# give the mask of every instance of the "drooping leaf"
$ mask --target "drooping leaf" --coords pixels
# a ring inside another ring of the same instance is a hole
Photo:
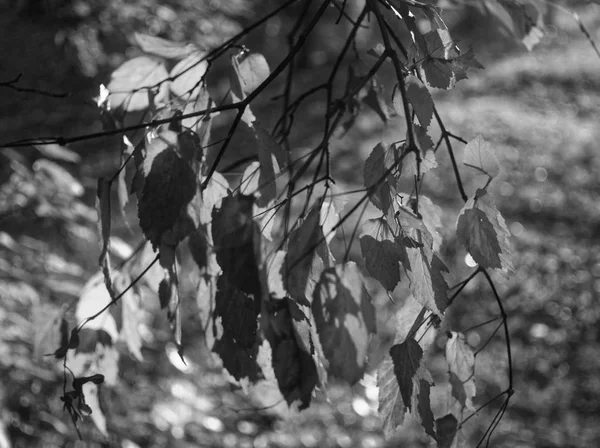
[[[502,264],[500,258],[501,250],[496,233],[494,228],[483,211],[474,208],[464,210],[459,217],[457,223],[457,236],[459,240],[465,247],[477,263],[484,268],[493,268],[502,269]]]
[[[430,389],[433,382],[430,374],[424,364],[422,348],[415,339],[410,338],[399,344],[395,344],[390,350],[390,355],[393,362],[394,371],[399,387],[401,397],[405,407],[424,428],[427,434],[435,438],[435,434],[433,426],[434,421],[429,399]]]
[[[320,340],[327,360],[329,364],[328,372],[353,384],[362,378],[366,365],[367,350],[371,335],[376,332],[375,313],[371,298],[364,287],[361,274],[356,264],[352,262],[327,269],[323,272],[314,293],[312,308]]]
[[[71,150],[66,147],[56,144],[45,144],[43,145],[34,145],[35,148],[45,157],[66,162],[77,163],[82,159],[79,154]]]
[[[108,256],[109,252],[111,229],[111,206],[110,189],[111,185],[110,182],[102,178],[98,180],[97,195],[97,208],[100,231],[102,239],[102,248],[100,258],[101,266],[104,262],[103,260]]]
[[[394,367],[394,372],[398,382],[400,392],[403,402],[410,412],[411,409],[413,393],[415,391],[413,379],[421,367],[421,363],[423,356],[423,351],[417,341],[411,338],[404,341],[391,347],[390,352]]]
[[[205,189],[201,193],[200,224],[210,224],[212,221],[214,208],[218,209],[221,207],[222,201],[228,194],[229,188],[229,184],[222,174],[215,171],[211,177]],[[200,179],[204,182],[204,178]]]
[[[475,58],[471,50],[466,53],[462,53],[453,41],[447,29],[436,29],[427,33],[423,36],[426,43],[427,51],[424,56],[426,56],[420,66],[420,72],[422,77],[428,86],[443,89],[452,89],[459,80],[466,78],[466,70],[469,68],[484,68]]]
[[[89,279],[82,291],[76,308],[75,315],[78,323],[96,314],[112,302],[101,273],[97,273]],[[101,316],[88,322],[85,326],[86,329],[102,331],[106,332],[111,338],[112,342],[118,341],[118,332],[115,320],[108,310]]]
[[[307,294],[314,264],[314,260],[317,248],[323,238],[321,228],[319,225],[320,214],[318,208],[313,208],[299,227],[290,233],[287,253],[285,258],[285,262],[282,268],[282,274],[286,288],[292,298],[300,303],[307,304],[312,300],[312,294]],[[321,272],[315,272],[316,276],[320,276]]]
[[[164,82],[169,76],[169,75],[163,63],[147,56],[139,56],[124,63],[116,70],[112,73],[110,82],[107,87],[110,92],[109,100],[111,109],[121,109],[128,112],[135,111],[141,111],[146,109],[150,106],[149,98],[153,96],[154,104],[160,104],[166,100],[168,93],[168,82]],[[155,95],[149,95],[149,88],[155,88],[157,91]],[[161,83],[159,87],[154,87]]]
[[[32,323],[35,331],[32,332],[33,340],[33,353],[35,358],[40,358],[46,355],[54,353],[62,347],[66,347],[68,343],[68,330],[67,323],[62,316],[61,310],[49,304],[40,304],[33,307],[32,314]]]
[[[400,173],[399,176],[405,179],[413,179],[418,174],[416,156],[415,152],[409,152],[403,159],[399,168]],[[435,153],[431,150],[426,151],[421,153],[421,157],[420,174],[422,175],[437,167],[437,162],[435,157]]]
[[[139,328],[142,322],[143,316],[143,311],[140,306],[141,297],[135,288],[130,288],[121,298],[121,318],[122,322],[121,337],[125,342],[131,354],[139,361],[143,361],[143,357],[141,352],[142,344],[142,339]],[[126,291],[133,280],[127,275],[121,274],[115,282],[115,287],[120,291]]]
[[[256,362],[256,357],[258,352],[257,337],[258,324],[257,317],[260,310],[260,297],[252,298],[231,284],[226,275],[222,275],[218,280],[216,297],[215,302],[214,321],[213,329],[215,338],[213,352],[217,353],[222,360],[224,368],[238,381],[247,378],[251,381],[255,381],[258,377],[259,368]]]
[[[396,434],[400,425],[404,422],[404,417],[406,412],[406,408],[402,399],[394,369],[394,364],[389,356],[386,356],[380,364],[377,375],[377,386],[379,390],[378,401],[379,402],[378,409],[379,414],[383,419],[383,430],[386,438],[390,438]]]
[[[457,225],[457,235],[469,252],[474,251],[477,255],[471,254],[476,262],[485,267],[498,268],[505,272],[514,272],[511,260],[511,254],[510,233],[503,218],[495,205],[492,194],[480,188],[476,193],[474,198],[469,199],[463,208],[459,216],[460,226],[460,233]]]
[[[204,77],[208,68],[208,63],[205,52],[194,52],[174,66],[169,75],[173,79],[169,88],[174,96],[180,97],[188,101],[198,98],[204,89]]]
[[[237,93],[234,87],[234,92],[242,98],[253,92],[270,74],[269,66],[264,56],[259,53],[241,53],[232,57],[232,62],[237,79],[241,95]]]
[[[198,48],[194,45],[183,42],[176,42],[157,37],[135,32],[134,36],[137,43],[144,52],[169,59],[180,59],[187,56]]]
[[[384,145],[380,143],[373,150],[365,162],[363,174],[364,178],[364,185],[369,191],[369,196],[372,203],[386,214],[392,204],[396,193],[396,180],[393,173],[396,164],[394,149],[392,145]]]
[[[415,141],[418,147],[421,151],[421,154],[424,155],[429,153],[433,153],[433,148],[434,144],[431,138],[427,133],[427,129],[417,124],[414,124],[413,126]]]
[[[142,191],[138,195],[138,214],[140,225],[145,235],[155,248],[160,247],[162,236],[173,228],[179,219],[184,209],[196,195],[197,187],[196,177],[189,163],[180,157],[175,149],[178,144],[178,135],[172,131],[165,131],[148,145],[142,167],[143,181]],[[179,235],[180,239],[186,235]]]
[[[458,422],[455,416],[451,414],[448,414],[443,417],[436,419],[436,429],[438,444],[438,448],[452,448],[454,439],[457,432]]]
[[[471,347],[466,343],[464,334],[455,332],[451,332],[446,343],[446,358],[448,362],[450,375],[450,381],[452,389],[452,394],[461,404],[461,405],[469,410],[475,410],[472,401],[476,393],[475,378],[475,360],[474,353]]]
[[[443,212],[441,208],[433,203],[431,199],[423,194],[419,194],[419,212],[422,216],[422,220],[424,225],[431,235],[433,239],[433,250],[438,252],[442,244],[442,236],[438,230],[442,227],[441,217]]]
[[[412,106],[420,123],[426,130],[430,123],[433,115],[433,101],[430,93],[425,85],[414,75],[407,75],[405,80],[407,99]]]
[[[260,164],[257,160],[249,164],[245,169],[242,175],[240,183],[240,190],[241,194],[248,196],[255,195],[259,196],[260,194],[259,189],[261,185],[260,182]]]
[[[281,392],[289,405],[296,401],[300,401],[299,409],[305,409],[310,403],[312,393],[318,381],[318,376],[316,367],[310,352],[303,349],[299,344],[294,332],[293,320],[289,306],[294,304],[287,298],[282,301],[271,302],[263,309],[262,326],[272,350],[272,366]]]
[[[259,244],[258,237],[260,233],[253,220],[253,210],[254,198],[250,196],[238,195],[228,197],[223,199],[220,208],[213,211],[212,231],[217,261],[230,283],[245,293],[253,295],[258,300],[261,296],[261,290],[259,270],[259,265],[256,257],[255,244]]]
[[[267,273],[268,290],[271,298],[282,299],[287,297],[287,293],[282,275],[282,269],[286,256],[286,251],[278,250],[270,255],[265,262]]]
[[[99,386],[89,381],[82,386],[82,392],[85,399],[85,403],[89,409],[91,419],[100,432],[107,438],[108,434],[106,417],[100,405],[99,393],[100,391]]]
[[[467,166],[477,171],[481,174],[485,174],[492,178],[496,177],[499,174],[500,170],[498,163],[493,151],[491,144],[483,139],[482,135],[478,135],[475,139],[471,140],[466,146],[464,156],[463,163]]]
[[[410,281],[410,287],[415,299],[428,309],[436,314],[441,315],[447,306],[447,296],[448,286],[443,276],[444,272],[448,272],[447,268],[438,256],[433,250],[433,238],[422,222],[402,208],[397,216],[400,223],[403,243],[406,249],[407,261],[404,265],[406,273]]]
[[[526,48],[530,51],[541,41],[544,35],[544,15],[546,14],[548,6],[545,2],[535,2],[529,1],[525,2],[512,0],[496,0],[502,8],[508,14],[509,20],[504,19],[504,23],[518,39],[521,39]],[[498,9],[492,7],[496,5],[492,5],[491,11],[499,15]]]
[[[364,223],[360,237],[361,250],[364,258],[367,271],[384,286],[387,291],[393,291],[400,280],[400,263],[406,260],[406,253],[403,246],[399,244],[394,235],[392,230],[387,222],[384,218],[370,219]]]

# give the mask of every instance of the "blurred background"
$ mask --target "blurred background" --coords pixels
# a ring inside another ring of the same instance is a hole
[[[38,323],[76,302],[86,281],[96,272],[100,246],[94,204],[98,177],[112,174],[120,163],[118,139],[103,138],[69,146],[73,152],[65,153],[58,147],[0,149],[0,447],[111,446],[125,447],[340,447],[429,446],[431,442],[418,426],[408,425],[395,440],[385,442],[377,413],[376,364],[393,339],[394,313],[408,293],[399,286],[395,305],[369,281],[379,313],[379,334],[372,343],[373,367],[358,386],[331,384],[328,402],[320,395],[306,411],[290,417],[266,397],[246,396],[232,388],[206,352],[192,305],[183,326],[188,366],[178,361],[164,315],[151,303],[141,363],[121,349],[118,385],[103,388],[101,397],[110,437],[102,436],[89,418],[79,425],[85,442],[80,442],[62,403],[62,370],[55,360],[39,353]],[[446,0],[439,3],[461,49],[471,47],[486,69],[473,72],[452,91],[434,93],[435,102],[448,130],[469,140],[479,134],[493,143],[503,171],[491,188],[513,237],[515,276],[495,279],[509,316],[514,367],[514,397],[492,440],[492,447],[600,447],[600,151],[600,60],[571,15],[559,8],[548,8],[545,38],[531,51],[474,2]],[[93,99],[116,67],[139,52],[132,37],[134,31],[213,48],[279,4],[273,1],[147,0],[0,0],[0,84],[22,75],[17,85],[68,97],[41,95],[0,87],[0,143],[37,136],[68,136],[101,130],[100,116]],[[376,113],[365,108],[351,130],[332,145],[337,186],[341,192],[362,188],[362,165],[376,142],[403,133],[401,119],[384,127]],[[471,271],[452,236],[461,202],[446,151],[437,153],[438,168],[426,176],[426,193],[442,210],[442,254],[457,283]],[[349,28],[348,24],[333,25],[339,12],[330,10],[298,58],[296,95],[315,84],[317,77],[327,75]],[[449,311],[443,329],[464,330],[499,314],[488,286],[475,280]],[[499,334],[476,357],[477,406],[506,389],[506,343]],[[286,55],[286,36],[302,5],[293,6],[242,41],[249,48],[264,54],[272,67]],[[325,98],[316,96],[296,115],[297,129],[292,135],[293,150],[312,147],[318,140]],[[595,40],[600,39],[600,6],[586,0],[559,3],[577,12]],[[464,427],[470,446],[477,444],[502,401],[493,403]],[[117,216],[113,229],[124,255],[142,239]],[[444,385],[443,332],[429,357],[436,383]],[[272,100],[278,86],[258,100],[255,110],[266,123],[274,123]],[[493,324],[468,332],[468,343],[479,348],[493,332]],[[224,68],[216,65],[211,82],[215,92],[225,92],[229,85]],[[365,53],[379,38],[371,31],[360,32],[359,41]],[[473,194],[481,180],[463,173],[467,194]],[[362,3],[349,0],[347,12],[354,17]],[[462,159],[461,145],[456,144],[457,158]],[[361,263],[357,247],[354,258]]]

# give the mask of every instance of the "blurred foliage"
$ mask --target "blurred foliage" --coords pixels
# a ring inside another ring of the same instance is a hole
[[[530,55],[518,53],[500,61],[450,95],[439,95],[435,98],[452,129],[468,135],[484,130],[496,145],[505,173],[499,188],[500,206],[513,234],[518,275],[503,284],[501,294],[506,300],[515,361],[516,395],[497,433],[496,446],[590,447],[600,444],[600,431],[594,417],[600,412],[600,301],[600,192],[597,187],[600,164],[597,143],[600,137],[594,117],[600,107],[596,61],[570,18],[557,14],[553,39]],[[110,172],[116,163],[110,145],[100,142],[75,147],[80,163],[46,155],[33,148],[24,151],[4,150],[0,153],[0,371],[0,447],[81,446],[58,397],[62,394],[62,375],[53,357],[34,357],[33,311],[46,304],[51,313],[71,307],[88,277],[96,270],[99,251],[93,190],[98,173]],[[134,31],[213,47],[251,22],[263,9],[254,1],[45,1],[6,1],[0,4],[0,34],[8,44],[1,48],[0,81],[22,72],[30,86],[74,93],[68,100],[54,100],[2,90],[3,140],[47,133],[70,134],[96,129],[98,117],[90,102],[100,80],[135,51],[131,44]],[[205,354],[195,316],[185,324],[186,338],[195,342],[185,350],[191,354],[188,367],[177,363],[165,321],[157,316],[144,349],[143,363],[122,356],[119,385],[101,390],[112,439],[108,443],[89,421],[82,425],[83,438],[93,446],[341,446],[383,447],[372,376],[354,391],[341,384],[328,391],[332,405],[322,400],[290,421],[279,421],[277,409],[256,410],[257,401],[234,392]],[[498,376],[505,371],[504,342],[500,336],[477,356],[477,405],[502,390]],[[448,317],[454,328],[467,329],[498,314],[485,286],[479,284],[470,288]],[[357,131],[341,140],[336,166],[354,179],[355,163],[370,146],[371,134],[380,131],[373,116],[360,118]],[[296,9],[252,35],[246,45],[259,47],[269,60],[280,58]],[[331,50],[338,45],[336,30],[323,28],[300,61],[306,78],[331,62]],[[481,27],[482,15],[456,14],[457,27],[480,48],[494,29]],[[448,191],[454,180],[435,172],[430,194],[439,205],[454,206],[454,193]],[[493,415],[486,413],[468,424],[474,440],[481,436]],[[592,4],[579,12],[590,29],[598,29],[600,13]],[[495,330],[494,323],[468,333],[470,344],[477,345]],[[411,446],[427,446],[416,432],[407,431],[399,441]],[[462,265],[463,253],[446,252],[447,259]],[[133,244],[124,224],[116,232]],[[383,321],[380,341],[390,338]],[[378,306],[385,311],[387,298],[380,298]],[[447,216],[447,227],[454,228],[454,217]],[[441,358],[441,349],[432,356]]]

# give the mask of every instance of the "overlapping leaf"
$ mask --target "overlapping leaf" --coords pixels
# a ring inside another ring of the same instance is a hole
[[[496,177],[499,173],[500,169],[496,158],[490,143],[484,140],[482,136],[478,135],[475,139],[471,140],[465,147],[464,159],[463,161],[465,165],[477,171],[481,174],[485,174],[492,178]]]
[[[212,350],[221,358],[224,368],[238,381],[246,378],[252,381],[258,380],[259,368],[256,362],[256,357],[258,352],[257,335],[258,326],[257,317],[260,310],[260,296],[255,299],[246,294],[229,281],[227,275],[222,275],[218,281],[215,303],[214,320],[213,328],[215,340]]]
[[[135,58],[128,60],[112,73],[110,82],[107,87],[110,92],[109,103],[110,101],[110,109],[121,109],[128,112],[146,110],[150,105],[150,98],[152,98],[155,105],[162,103],[166,100],[168,93],[168,82],[166,81],[169,75],[163,63],[157,60],[147,56],[140,56]],[[151,88],[157,90],[154,92],[149,91]]]
[[[195,100],[205,90],[203,82],[208,66],[205,52],[194,52],[174,66],[169,75],[173,80],[170,85],[170,89],[173,95],[184,98],[186,100]]]
[[[261,296],[261,290],[259,270],[259,266],[255,253],[255,244],[259,244],[258,236],[260,232],[253,220],[253,210],[254,198],[250,196],[238,195],[222,199],[221,207],[213,211],[212,231],[217,261],[230,283],[245,293],[253,295],[258,300]]]
[[[482,267],[500,269],[505,272],[514,271],[511,263],[510,234],[503,218],[495,206],[492,195],[485,190],[479,189],[474,197],[469,200],[462,209],[457,222],[457,237],[469,252],[475,261]]]
[[[145,235],[155,248],[160,247],[162,236],[173,228],[179,219],[181,214],[196,195],[197,187],[197,178],[192,168],[188,162],[180,157],[176,149],[179,143],[178,134],[172,131],[164,131],[147,146],[142,165],[138,169],[141,174],[141,192],[138,188],[138,214],[140,225]],[[181,232],[178,239],[185,237],[187,232]]]
[[[372,203],[386,214],[393,202],[396,194],[396,179],[394,176],[394,170],[396,163],[396,154],[393,146],[380,143],[373,150],[365,162],[363,175],[364,177],[364,185],[369,191],[369,197]]]
[[[371,335],[376,332],[375,311],[371,299],[364,286],[360,272],[356,264],[352,262],[324,270],[314,293],[312,308],[319,336],[328,364],[328,372],[353,384],[362,379],[366,366],[367,350]]]
[[[393,291],[400,280],[400,263],[406,261],[407,254],[404,247],[397,240],[387,221],[383,218],[369,220],[364,223],[360,237],[360,242],[362,254],[365,259],[365,265],[368,272],[381,283],[384,288],[389,291]]]
[[[425,85],[414,75],[407,75],[404,81],[406,86],[406,93],[408,102],[411,104],[420,123],[426,130],[429,125],[433,115],[433,101],[430,93]],[[398,92],[396,96],[399,96]]]
[[[407,260],[404,264],[405,270],[410,282],[410,288],[416,300],[431,311],[439,315],[443,313],[447,305],[447,296],[448,286],[443,274],[448,272],[447,267],[433,250],[433,238],[423,223],[402,207],[398,215],[403,243],[406,249]]]
[[[475,409],[472,401],[476,393],[475,378],[475,357],[472,348],[466,343],[464,334],[455,332],[451,332],[448,336],[445,353],[449,368],[450,378],[450,383],[452,390],[452,396],[458,400],[462,407],[471,410]]]

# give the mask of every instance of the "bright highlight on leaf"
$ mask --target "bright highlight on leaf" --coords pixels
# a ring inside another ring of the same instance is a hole
[[[491,144],[484,140],[480,135],[469,142],[465,148],[464,159],[463,161],[465,165],[477,171],[481,174],[485,174],[492,178],[496,177],[499,173],[500,169],[492,148]]]
[[[476,394],[475,377],[475,358],[472,348],[466,343],[464,334],[455,332],[450,332],[448,338],[446,345],[445,353],[449,368],[450,382],[453,397],[458,400],[462,407],[472,411],[475,409],[472,401]]]

